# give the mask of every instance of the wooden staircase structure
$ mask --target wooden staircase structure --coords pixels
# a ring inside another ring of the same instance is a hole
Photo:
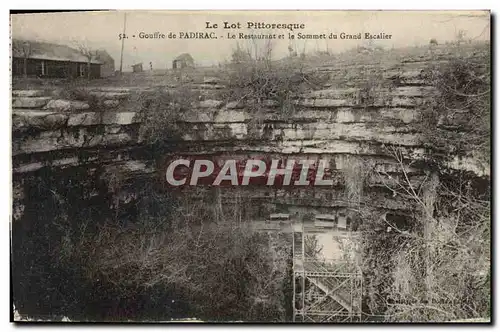
[[[302,223],[292,223],[293,241],[293,273],[294,277],[293,290],[293,322],[352,322],[361,320],[362,302],[362,274],[355,262],[326,260],[316,257],[310,257],[305,252],[305,238],[307,233]]]
[[[306,237],[328,232],[338,239],[347,238],[354,238],[358,236],[350,231],[344,219],[330,215],[316,215],[313,222],[305,223],[295,216],[284,213],[274,213],[264,220],[254,220],[251,225],[258,231],[287,233],[292,235],[293,269],[293,322],[355,322],[361,320],[362,304],[362,272],[354,261],[340,260],[327,260],[322,257],[312,257],[307,254],[305,248],[305,241]]]

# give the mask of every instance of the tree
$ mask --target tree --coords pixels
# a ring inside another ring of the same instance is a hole
[[[386,187],[397,195],[406,198],[418,208],[410,231],[384,217],[380,219],[389,227],[391,235],[386,235],[385,242],[391,237],[399,250],[390,250],[393,267],[392,272],[394,283],[387,288],[388,310],[386,314],[389,320],[402,321],[448,321],[471,318],[484,318],[489,316],[490,300],[490,206],[488,188],[478,189],[473,179],[463,173],[448,176],[430,171],[419,185],[413,183],[407,171],[410,165],[404,158],[401,150],[394,147],[388,151],[397,162],[401,175],[397,177],[385,172],[379,172],[380,178]],[[396,185],[389,185],[388,180]]]
[[[75,41],[74,43],[77,48],[82,55],[84,55],[87,60],[87,79],[90,79],[91,67],[91,61],[96,60],[98,55],[98,51],[94,49],[85,41]]]
[[[252,60],[252,58],[250,53],[247,49],[246,51],[242,49],[238,42],[236,49],[234,49],[232,55],[232,59],[231,59],[233,64],[244,63],[246,63]]]
[[[30,43],[26,41],[14,41],[13,45],[13,49],[16,53],[21,55],[23,58],[23,73],[24,77],[27,77],[27,66],[28,58],[31,56],[32,52],[32,47]]]
[[[461,29],[461,30],[458,31],[457,36],[457,42],[459,45],[464,42],[467,34],[466,31]]]

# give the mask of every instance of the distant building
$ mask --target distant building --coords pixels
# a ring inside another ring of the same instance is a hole
[[[143,71],[143,64],[141,63],[136,64],[132,65],[132,68],[134,73],[141,72]]]
[[[172,63],[172,67],[173,69],[192,68],[196,65],[194,65],[194,60],[191,55],[187,53],[183,53],[174,59]]]
[[[16,39],[12,41],[12,76],[22,76],[26,75],[31,77],[66,78],[88,77],[88,59],[78,50],[65,45],[51,43]],[[114,71],[114,61],[105,50],[100,50],[96,58],[92,59],[90,63],[90,78],[96,78],[105,77],[107,73]]]
[[[102,63],[101,67],[100,68],[100,77],[109,77],[115,75],[115,63],[113,58],[108,54],[106,50],[102,49],[101,49],[97,51],[97,55],[96,60]]]

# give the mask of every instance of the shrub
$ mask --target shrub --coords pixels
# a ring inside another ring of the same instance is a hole
[[[403,161],[401,153],[396,151],[394,155],[406,180],[398,181],[396,188],[397,195],[416,205],[417,209],[412,216],[404,218],[390,218],[386,215],[372,217],[367,213],[362,228],[364,277],[366,289],[365,293],[368,310],[371,314],[382,315],[389,321],[439,322],[470,318],[484,318],[489,316],[490,298],[490,218],[489,189],[464,173],[449,175],[428,174],[427,178],[418,187],[410,182],[404,169],[409,166]]]
[[[199,94],[187,85],[180,85],[180,86],[170,90],[163,88],[157,88],[154,90],[145,91],[138,94],[132,102],[137,103],[140,110],[141,123],[140,132],[141,138],[147,142],[152,143],[163,143],[168,140],[177,140],[182,134],[182,129],[178,122],[183,119],[183,114],[188,111],[194,102],[200,99]]]
[[[106,213],[106,206],[112,203],[112,194],[98,199],[100,205],[83,200],[78,188],[70,185],[70,178],[60,183],[47,176],[30,190],[25,212],[26,216],[13,226],[13,275],[17,282],[14,291],[14,304],[22,317],[57,319],[65,316],[72,320],[168,320],[172,318],[198,317],[207,320],[285,321],[290,313],[291,271],[291,242],[285,235],[260,233],[253,230],[243,217],[237,213],[242,211],[241,205],[223,205],[216,194],[212,203],[194,198],[194,193],[173,195],[155,190],[151,183],[141,187],[136,217]]]
[[[341,172],[344,178],[345,194],[346,201],[353,207],[359,207],[362,199],[365,183],[374,167],[373,163],[357,156],[347,155],[343,157]]]
[[[57,89],[56,89],[54,94],[59,98],[64,99],[75,101],[81,101],[87,103],[92,111],[97,111],[102,108],[104,99],[97,96],[91,93],[91,87],[90,89],[89,81],[85,80],[75,79],[68,79],[64,85]]]
[[[286,319],[287,309],[285,299],[289,274],[290,243],[284,236],[255,232],[249,224],[229,217],[228,211],[217,211],[217,204],[206,206],[182,195],[177,194],[170,213],[155,217],[142,215],[137,222],[124,226],[120,223],[108,223],[98,229],[96,234],[87,239],[84,247],[91,248],[91,258],[86,268],[89,278],[98,280],[121,298],[133,298],[150,293],[154,290],[175,291],[175,300],[189,305],[190,315],[210,320],[281,321]]]
[[[391,292],[394,302],[387,312],[390,321],[447,321],[470,318],[484,318],[490,316],[490,255],[489,251],[490,235],[489,202],[477,198],[466,182],[447,179],[437,187],[436,216],[432,218],[422,216],[414,220],[421,229],[403,243],[397,257],[393,258],[394,264],[394,279],[401,282],[394,283]]]
[[[290,57],[280,60],[271,60],[272,46],[269,44],[257,53],[250,48],[246,50],[236,49],[233,54],[233,62],[226,67],[227,95],[220,96],[228,101],[237,101],[245,104],[249,111],[253,112],[256,118],[262,118],[264,112],[268,111],[272,108],[278,108],[280,116],[285,119],[294,112],[297,101],[303,93],[308,92],[312,89],[316,89],[322,86],[328,77],[311,70],[306,67],[304,59],[294,57]]]
[[[428,82],[436,87],[438,93],[433,100],[424,111],[421,128],[423,135],[423,143],[428,144],[443,155],[459,155],[472,154],[476,157],[488,163],[490,159],[491,113],[491,95],[490,58],[489,49],[479,50],[471,54],[464,54],[460,57],[455,58],[448,63],[435,65],[430,69],[427,78]]]

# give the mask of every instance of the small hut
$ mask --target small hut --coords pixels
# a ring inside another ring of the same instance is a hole
[[[143,72],[143,67],[142,63],[140,63],[132,65],[133,72],[135,73],[139,72]]]
[[[172,63],[172,67],[173,69],[192,68],[194,67],[194,60],[191,55],[187,53],[183,53],[174,59]]]

